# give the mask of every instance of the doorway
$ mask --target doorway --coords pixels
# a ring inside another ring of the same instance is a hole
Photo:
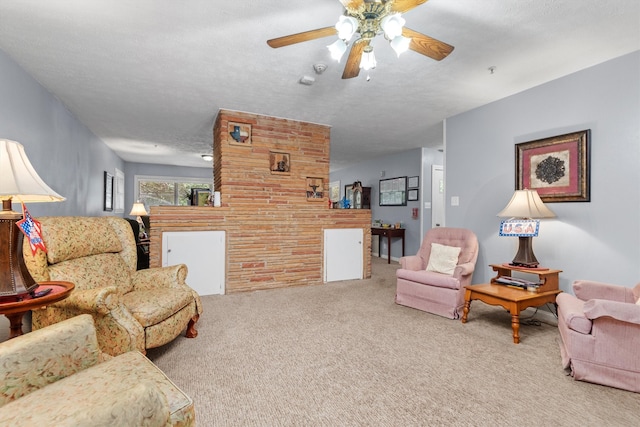
[[[432,178],[431,182],[432,186],[431,190],[432,210],[432,222],[431,227],[433,228],[445,226],[445,214],[444,209],[445,205],[444,196],[444,182],[443,165],[432,165]]]

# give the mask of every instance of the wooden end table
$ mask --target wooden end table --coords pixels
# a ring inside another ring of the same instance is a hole
[[[37,292],[47,288],[52,288],[51,292],[43,297],[35,298],[28,294],[24,295],[22,301],[10,301],[0,302],[0,313],[6,316],[10,322],[10,339],[19,336],[23,334],[22,327],[22,319],[24,314],[31,310],[41,308],[67,298],[75,286],[73,283],[61,281],[50,281],[48,282],[40,282],[35,290]]]
[[[391,241],[392,237],[397,237],[402,239],[402,256],[405,256],[405,228],[394,228],[372,227],[371,230],[371,235],[378,235],[378,257],[380,257],[380,253],[381,249],[380,240],[381,237],[387,237],[388,257],[388,264],[390,264],[391,256]]]
[[[563,271],[545,268],[536,268],[532,269],[501,264],[491,264],[492,269],[497,272],[496,277],[492,278],[490,284],[482,284],[466,286],[462,323],[466,323],[472,300],[479,300],[490,305],[499,305],[509,311],[512,317],[513,341],[517,345],[520,341],[519,332],[520,322],[518,313],[529,307],[537,307],[549,303],[555,303],[556,297],[560,292],[558,275]],[[501,276],[511,276],[512,272],[516,272],[537,275],[541,285],[536,292],[530,292],[524,289],[497,284],[496,279]]]

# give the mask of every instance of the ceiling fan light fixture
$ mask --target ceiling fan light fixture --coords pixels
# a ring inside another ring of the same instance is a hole
[[[411,42],[411,38],[408,38],[401,35],[400,35],[391,40],[390,45],[396,53],[398,57],[403,53],[407,51]]]
[[[377,64],[376,61],[372,46],[368,46],[364,48],[364,50],[361,59],[360,66],[363,70],[367,71],[376,67]]]
[[[388,15],[383,18],[380,23],[381,27],[385,34],[385,36],[388,40],[392,40],[401,35],[403,27],[406,21],[402,17],[400,13],[395,13],[397,14]]]
[[[346,51],[347,47],[347,44],[341,39],[337,39],[335,42],[330,45],[327,46],[332,58],[333,59],[339,62],[342,57]]]
[[[339,19],[335,26],[335,27],[338,32],[338,37],[346,42],[350,40],[357,31],[359,23],[357,19],[353,17],[349,16],[342,15]]]

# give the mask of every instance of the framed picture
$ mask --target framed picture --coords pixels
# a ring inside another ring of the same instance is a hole
[[[419,177],[417,176],[413,176],[415,177],[409,177],[408,180],[408,189],[415,189],[419,188]]]
[[[106,171],[104,173],[104,204],[103,211],[113,211],[113,187],[114,179],[113,174],[110,173]]]
[[[335,203],[339,202],[340,200],[340,181],[334,181],[329,183],[329,192],[330,200]]]
[[[211,201],[211,190],[208,188],[191,188],[191,202],[192,206],[210,206],[211,204],[210,199]]]
[[[386,179],[381,179],[379,182],[379,206],[406,206],[407,202],[407,177],[401,177]]]
[[[545,203],[554,202],[590,202],[590,159],[589,155],[590,135],[590,129],[577,132],[528,142],[516,144],[515,148],[516,166],[516,189],[535,189]]]
[[[409,189],[407,193],[407,200],[410,201],[417,201],[419,198],[419,193],[418,189]]]
[[[306,180],[306,196],[308,201],[322,201],[324,197],[324,187],[323,178],[319,178],[307,177]]]
[[[270,170],[272,174],[276,174],[289,175],[291,163],[290,162],[290,154],[281,152],[270,152]]]
[[[230,122],[228,124],[228,133],[230,137],[230,143],[236,145],[249,146],[252,144],[251,131],[252,129],[251,124],[244,123]]]

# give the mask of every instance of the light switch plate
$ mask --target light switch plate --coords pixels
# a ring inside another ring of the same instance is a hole
[[[451,199],[451,206],[459,206],[459,197],[457,196],[452,196]]]

